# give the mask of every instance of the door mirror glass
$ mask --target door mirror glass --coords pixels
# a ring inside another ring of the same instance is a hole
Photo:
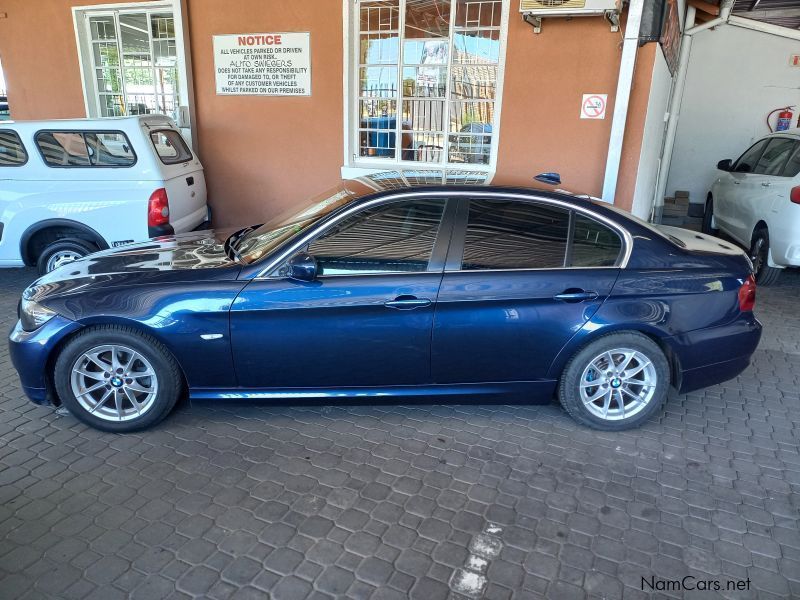
[[[315,280],[318,274],[318,267],[316,259],[306,252],[301,252],[291,257],[287,262],[287,269],[286,273],[289,278],[299,281],[304,281],[309,282]]]
[[[723,171],[731,171],[732,161],[731,159],[725,159],[720,161],[717,164],[717,169]]]

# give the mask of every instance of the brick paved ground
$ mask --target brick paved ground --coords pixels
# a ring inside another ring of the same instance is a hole
[[[399,406],[357,407],[183,406],[156,430],[121,437],[100,433],[23,399],[4,344],[0,345],[0,597],[5,598],[246,598],[356,598],[437,600],[461,591],[488,598],[642,598],[641,578],[751,579],[751,591],[725,597],[800,598],[800,453],[800,274],[792,273],[776,288],[759,290],[759,312],[766,334],[749,370],[736,381],[685,396],[672,395],[665,413],[639,430],[620,434],[598,433],[577,427],[557,406]],[[30,270],[0,272],[0,326],[10,328],[19,292],[32,277]],[[687,597],[711,598],[716,594],[687,593]]]

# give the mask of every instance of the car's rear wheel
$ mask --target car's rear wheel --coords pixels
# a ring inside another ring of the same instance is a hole
[[[76,239],[61,239],[47,245],[42,251],[37,260],[37,267],[41,276],[64,265],[75,261],[97,251],[97,248],[85,241]]]
[[[750,257],[753,264],[757,285],[768,286],[776,283],[781,273],[781,269],[769,266],[769,234],[767,229],[763,227],[758,229],[754,233],[750,251]]]
[[[662,350],[649,338],[637,332],[623,332],[606,335],[590,343],[575,354],[565,367],[559,383],[559,399],[566,411],[579,423],[596,429],[609,430],[621,430],[638,426],[659,410],[667,396],[670,380],[669,364]]]
[[[710,194],[706,202],[702,225],[702,232],[709,235],[717,236],[719,233],[719,229],[714,227],[715,223],[713,213],[713,199]]]
[[[161,421],[173,408],[182,390],[182,379],[178,366],[166,348],[153,337],[124,327],[103,326],[85,330],[70,340],[60,353],[55,364],[55,387],[62,404],[78,419],[98,429],[114,432],[126,432],[144,429]]]

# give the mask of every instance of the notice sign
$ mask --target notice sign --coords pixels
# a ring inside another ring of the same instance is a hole
[[[582,101],[580,119],[604,119],[605,117],[607,101],[607,94],[584,94]]]
[[[232,34],[213,36],[213,43],[216,84],[216,94],[224,95],[311,96],[310,34],[306,32],[285,33]]]

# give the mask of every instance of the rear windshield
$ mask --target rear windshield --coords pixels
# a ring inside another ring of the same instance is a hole
[[[166,129],[151,132],[150,137],[156,151],[163,164],[175,164],[188,161],[193,158],[192,154],[182,136],[178,131],[170,129]]]
[[[685,248],[686,244],[681,240],[660,229],[658,225],[646,221],[629,212],[602,201],[593,201],[594,203],[602,206],[628,219],[633,221],[642,227],[664,239],[669,241],[677,246]]]

